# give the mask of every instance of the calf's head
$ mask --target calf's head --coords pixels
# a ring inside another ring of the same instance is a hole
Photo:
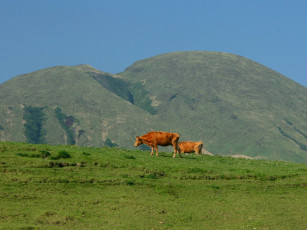
[[[142,141],[137,135],[136,138],[134,145],[136,147],[144,143]]]

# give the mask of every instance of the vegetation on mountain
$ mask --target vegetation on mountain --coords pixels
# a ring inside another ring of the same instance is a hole
[[[25,106],[24,109],[23,118],[25,121],[24,128],[24,133],[26,137],[27,142],[30,143],[37,144],[41,143],[45,143],[46,139],[46,131],[44,128],[44,123],[46,119],[45,115],[43,111],[44,107],[39,107]]]
[[[119,147],[119,145],[115,143],[113,143],[108,137],[104,143],[104,146],[111,147]]]
[[[203,141],[206,150],[216,155],[245,155],[260,159],[275,159],[299,162],[307,162],[307,89],[282,75],[258,63],[240,56],[226,53],[216,52],[192,51],[194,52],[179,52],[163,54],[136,62],[121,73],[116,75],[100,71],[88,65],[68,66],[57,66],[16,77],[0,85],[0,141],[26,141],[23,125],[21,126],[23,115],[22,105],[43,108],[46,119],[43,127],[46,131],[46,144],[74,144],[80,146],[102,146],[112,143],[125,148],[133,148],[133,142],[136,135],[141,135],[153,130],[157,130],[181,133],[180,141]],[[70,121],[78,120],[67,130],[64,117],[71,117]],[[55,108],[60,108],[63,116],[59,121],[55,112]]]
[[[266,67],[241,56],[225,53],[196,51],[194,52],[181,52],[169,53],[142,60],[135,63],[120,74],[124,79],[128,79],[132,82],[142,82],[144,87],[148,92],[154,103],[157,115],[171,127],[176,127],[178,132],[183,135],[180,139],[197,141],[202,140],[209,151],[215,154],[232,155],[237,153],[260,158],[291,160],[302,162],[307,162],[307,152],[305,148],[307,144],[307,137],[301,134],[307,133],[307,115],[306,111],[307,99],[307,89],[282,75]],[[286,120],[291,121],[292,125],[286,122]],[[283,135],[286,132],[288,136]]]
[[[62,112],[61,108],[57,107],[54,111],[55,111],[56,117],[58,120],[61,126],[65,131],[67,138],[67,144],[69,145],[73,145],[77,142],[75,142],[74,131],[72,128],[73,124],[76,120],[73,116],[68,116],[63,113]]]
[[[105,75],[105,73],[87,65],[79,65],[74,67],[62,66],[54,67],[19,76],[12,79],[0,85],[0,123],[4,130],[0,132],[0,141],[26,141],[24,134],[24,127],[20,125],[22,123],[23,111],[20,107],[24,104],[36,107],[45,107],[44,112],[46,116],[46,121],[43,127],[47,130],[46,139],[46,143],[53,144],[75,144],[81,146],[103,146],[106,142],[107,138],[122,147],[127,147],[131,146],[137,133],[146,131],[155,128],[163,130],[165,126],[159,122],[159,119],[154,117],[150,113],[136,105],[124,100],[95,80],[89,73]],[[67,131],[65,123],[66,118],[74,118],[69,121],[74,121]],[[56,108],[60,108],[63,115],[59,120],[55,111]]]
[[[134,99],[132,94],[129,90],[127,86],[128,84],[127,82],[119,78],[116,78],[108,74],[107,74],[88,72],[89,75],[93,77],[93,79],[94,79],[105,88],[114,93],[125,100],[126,100],[131,103],[134,104]]]
[[[94,73],[89,72],[89,73],[93,78],[94,79],[105,88],[132,104],[134,104],[148,112],[154,115],[155,111],[155,110],[151,104],[152,102],[149,97],[147,91],[143,88],[141,83],[136,83],[132,84],[127,81],[120,78],[117,78],[112,76],[108,74]]]

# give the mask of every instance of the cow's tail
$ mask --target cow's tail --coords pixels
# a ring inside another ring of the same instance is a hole
[[[179,143],[180,134],[178,133],[176,133],[178,137],[176,145],[177,152],[175,152],[180,154],[180,150]]]

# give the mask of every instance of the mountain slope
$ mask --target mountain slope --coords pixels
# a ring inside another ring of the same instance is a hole
[[[72,67],[62,66],[50,68],[13,78],[0,86],[0,105],[1,117],[5,117],[1,122],[2,131],[0,136],[1,140],[22,141],[26,141],[23,124],[27,123],[23,115],[26,109],[31,106],[33,110],[43,108],[42,114],[46,117],[42,124],[36,126],[42,126],[46,133],[46,143],[55,144],[74,144],[92,146],[103,146],[105,141],[108,139],[121,146],[129,146],[134,140],[132,137],[136,135],[139,130],[145,132],[146,128],[153,129],[152,123],[158,124],[150,113],[134,105],[130,102],[124,99],[125,95],[118,95],[112,91],[116,91],[116,87],[112,87],[105,79],[109,79],[110,82],[116,79],[113,75],[102,72],[86,65]],[[104,79],[104,86],[98,79]],[[72,142],[67,140],[72,139]]]
[[[306,137],[307,131],[307,90],[302,86],[266,67],[243,57],[231,54],[212,52],[175,52],[161,55],[136,62],[122,73],[120,75],[133,82],[142,82],[145,89],[149,92],[158,115],[172,126],[177,127],[186,139],[196,140],[203,140],[208,150],[216,154],[245,154],[254,157],[302,161],[307,161],[307,141]]]
[[[57,66],[16,77],[0,85],[0,140],[25,141],[33,143],[66,144],[84,146],[102,146],[107,145],[133,148],[135,135],[141,135],[152,130],[161,130],[181,133],[180,141],[204,141],[205,149],[214,154],[229,155],[245,155],[257,158],[274,159],[301,162],[307,162],[307,89],[284,76],[258,63],[240,56],[226,53],[195,51],[169,53],[138,61],[129,67],[123,72],[116,75],[100,71],[88,65],[70,66]]]

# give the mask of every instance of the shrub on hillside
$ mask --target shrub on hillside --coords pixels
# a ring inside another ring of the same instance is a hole
[[[61,150],[61,152],[60,150],[57,156],[52,156],[51,159],[56,160],[60,159],[61,158],[65,158],[63,159],[67,158],[71,158],[70,154],[65,150]]]
[[[46,150],[42,150],[40,151],[41,157],[46,158],[50,156],[52,154],[48,151]]]
[[[66,151],[65,150],[61,150],[63,151],[60,151],[58,155],[60,159],[61,158],[71,158],[70,154]]]

